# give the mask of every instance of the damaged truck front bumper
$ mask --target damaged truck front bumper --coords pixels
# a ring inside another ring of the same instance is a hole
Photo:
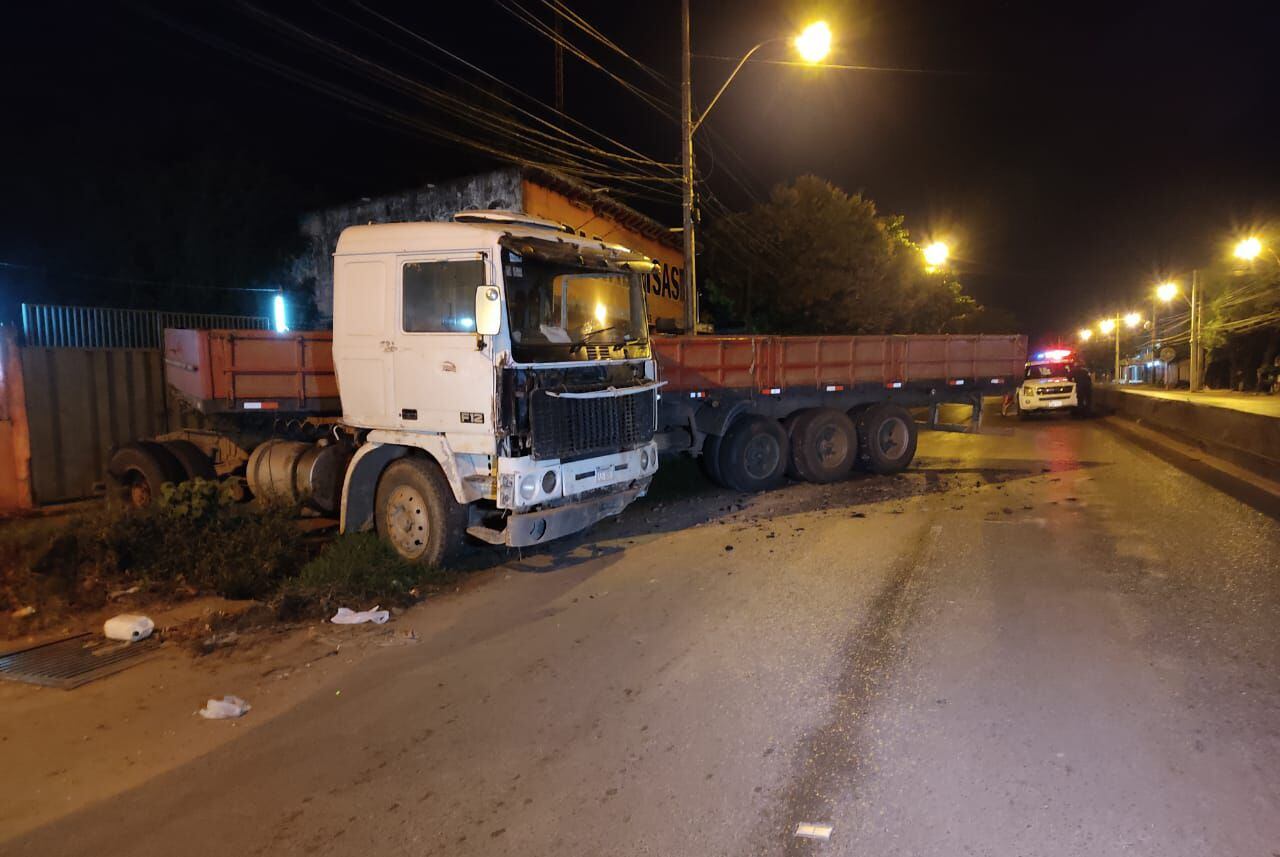
[[[514,513],[507,517],[505,527],[500,530],[484,526],[473,526],[467,529],[469,534],[489,543],[514,547],[525,547],[544,543],[586,529],[602,519],[619,514],[634,501],[646,493],[650,480],[646,479],[632,487],[619,491],[601,494],[573,502],[529,512]]]

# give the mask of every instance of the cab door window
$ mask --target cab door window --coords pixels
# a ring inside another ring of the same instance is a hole
[[[406,263],[403,268],[402,307],[403,328],[405,332],[448,332],[467,333],[475,330],[474,308],[477,287],[486,285],[485,266],[481,259],[467,260],[423,261]]]

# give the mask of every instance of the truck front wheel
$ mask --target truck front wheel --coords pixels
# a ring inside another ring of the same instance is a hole
[[[859,457],[864,466],[872,472],[880,474],[896,473],[906,468],[914,458],[917,442],[917,429],[911,415],[899,405],[883,403],[865,410],[858,420]]]
[[[789,453],[789,442],[785,429],[775,420],[756,415],[740,417],[724,436],[719,449],[719,471],[724,482],[733,489],[746,492],[762,491],[778,486],[784,479]]]
[[[434,462],[420,458],[402,458],[391,463],[381,476],[376,494],[375,521],[377,531],[404,560],[433,567],[442,566],[455,556],[462,544],[466,518],[465,507],[457,503],[441,470]]]

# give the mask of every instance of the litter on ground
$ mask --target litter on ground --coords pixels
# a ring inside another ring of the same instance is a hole
[[[251,709],[250,705],[244,700],[236,696],[228,695],[220,699],[209,699],[205,707],[198,712],[204,719],[232,719],[240,717]]]
[[[833,829],[831,825],[808,823],[799,823],[794,834],[796,837],[820,840],[826,841],[829,840]]]
[[[144,639],[151,634],[155,626],[153,620],[146,616],[135,614],[121,614],[107,620],[104,624],[104,635],[110,639],[123,641],[134,642]]]
[[[390,616],[389,611],[379,609],[376,605],[372,610],[357,612],[345,607],[340,608],[330,621],[335,624],[359,624],[370,622],[377,624],[383,624],[387,622]]]

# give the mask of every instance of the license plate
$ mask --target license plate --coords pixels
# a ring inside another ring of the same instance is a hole
[[[609,466],[601,466],[596,468],[596,479],[598,483],[605,483],[611,481],[612,468]]]

